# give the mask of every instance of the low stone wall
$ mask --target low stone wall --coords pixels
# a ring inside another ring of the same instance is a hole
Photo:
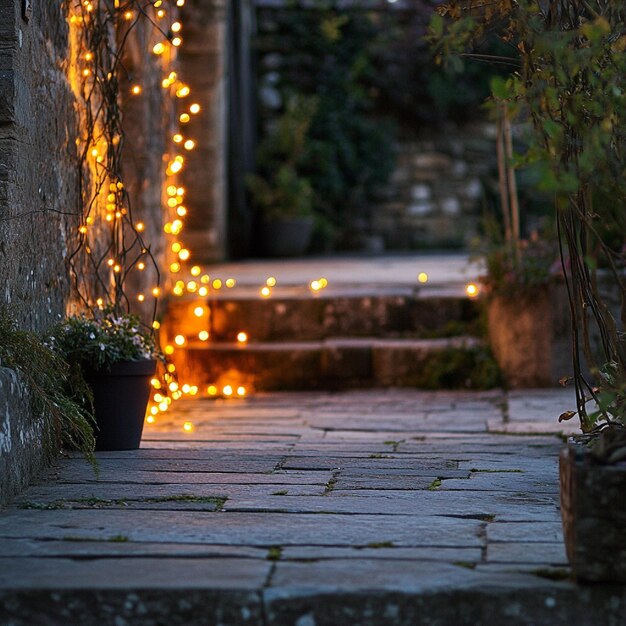
[[[28,396],[15,373],[7,368],[0,368],[0,506],[6,503],[11,496],[21,490],[29,481],[47,462],[44,443],[45,433],[43,421],[33,417]]]

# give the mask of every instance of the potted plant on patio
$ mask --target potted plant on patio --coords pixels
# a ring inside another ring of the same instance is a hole
[[[486,297],[489,342],[508,387],[519,388],[544,387],[555,383],[558,378],[554,376],[553,349],[555,342],[555,302],[558,297],[557,283],[558,271],[554,270],[558,254],[556,242],[536,234],[527,239],[503,242],[489,247],[485,254],[486,274],[481,279]]]
[[[264,252],[271,256],[299,256],[306,251],[310,243],[315,221],[313,207],[313,189],[308,179],[299,173],[299,164],[305,149],[307,134],[317,105],[315,98],[294,95],[290,100],[284,113],[276,122],[274,129],[260,144],[257,156],[257,173],[249,176],[246,182],[254,205],[261,217],[261,243]]]
[[[626,333],[626,286],[623,247],[626,236],[626,177],[624,171],[626,112],[626,7],[622,0],[589,1],[565,0],[555,3],[498,1],[486,4],[480,0],[454,0],[443,6],[432,22],[432,34],[442,53],[455,55],[457,65],[485,32],[496,28],[514,52],[511,57],[498,59],[516,70],[508,79],[496,82],[494,91],[515,118],[528,123],[530,142],[526,156],[541,171],[541,186],[554,196],[564,277],[571,315],[573,370],[572,382],[576,392],[576,409],[561,414],[561,420],[579,417],[584,437],[571,440],[561,458],[561,496],[566,548],[575,575],[583,580],[626,582],[626,510],[623,497],[626,486]],[[617,302],[613,308],[598,285],[598,268],[604,266],[609,271]]]
[[[132,315],[115,313],[110,309],[102,311],[97,309],[91,313],[69,317],[55,327],[49,337],[49,344],[74,367],[79,369],[92,392],[96,431],[96,450],[126,450],[139,448],[147,404],[151,388],[150,379],[154,375],[159,354],[152,334],[143,327],[138,317]]]

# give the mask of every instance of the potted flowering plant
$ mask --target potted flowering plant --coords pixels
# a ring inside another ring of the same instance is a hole
[[[138,449],[141,438],[146,408],[150,392],[150,380],[155,372],[157,360],[160,355],[152,334],[143,326],[138,317],[132,315],[115,313],[111,310],[95,311],[90,315],[85,314],[69,317],[54,327],[48,342],[72,366],[79,369],[92,392],[94,413],[96,424],[96,450],[115,450]]]

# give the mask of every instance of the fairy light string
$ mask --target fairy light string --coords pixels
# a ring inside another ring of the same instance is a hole
[[[208,398],[245,398],[251,390],[237,380],[229,378],[202,388],[190,381],[181,381],[173,360],[177,350],[186,349],[192,341],[209,342],[213,334],[211,310],[212,297],[237,285],[235,278],[211,276],[201,265],[194,262],[193,251],[184,242],[185,222],[189,212],[185,202],[186,189],[179,183],[181,173],[197,147],[197,139],[188,133],[192,118],[202,114],[202,105],[194,99],[191,87],[182,80],[177,63],[177,51],[184,43],[184,25],[181,12],[186,0],[71,0],[70,31],[72,55],[69,71],[70,82],[79,104],[78,165],[82,209],[76,245],[69,255],[70,274],[78,299],[87,308],[112,306],[119,311],[142,311],[156,333],[161,328],[157,315],[159,299],[166,293],[176,298],[186,296],[192,301],[193,332],[167,337],[163,350],[167,360],[162,374],[151,381],[153,390],[146,420],[151,423],[181,398],[201,394]],[[166,150],[163,156],[162,225],[166,242],[165,252],[157,258],[148,238],[149,225],[134,215],[130,194],[125,185],[123,167],[125,133],[122,112],[124,98],[144,98],[151,92],[140,70],[137,79],[125,63],[128,48],[138,28],[150,28],[146,53],[161,73],[160,84],[170,103]],[[271,275],[259,288],[258,299],[270,299],[278,281]],[[313,298],[328,286],[328,281],[322,277],[305,284]],[[251,339],[246,330],[240,330],[235,342],[244,350]],[[195,425],[186,421],[182,431],[192,434]],[[418,280],[424,284],[429,278],[422,272]]]

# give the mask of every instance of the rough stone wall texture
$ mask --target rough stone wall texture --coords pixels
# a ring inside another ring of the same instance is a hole
[[[196,0],[185,4],[181,12],[185,26],[184,43],[179,56],[181,75],[191,89],[191,96],[180,100],[180,113],[186,112],[191,102],[200,103],[203,114],[193,117],[188,124],[183,125],[182,133],[197,141],[197,146],[185,169],[181,178],[186,190],[186,203],[189,210],[186,229],[183,235],[184,244],[194,252],[194,260],[205,262],[223,260],[226,254],[226,114],[226,3],[222,0]]]
[[[435,134],[429,132],[414,140],[399,141],[397,152],[397,164],[388,186],[380,191],[380,201],[372,207],[371,234],[382,238],[386,249],[446,248],[467,246],[477,233],[485,190],[497,174],[495,143],[495,128],[489,123],[475,123],[461,128],[450,125],[442,128]]]
[[[68,238],[75,229],[79,207],[79,195],[76,174],[75,119],[72,94],[66,76],[68,58],[68,31],[64,2],[37,3],[29,22],[22,16],[22,3],[18,0],[0,0],[0,304],[6,305],[22,327],[42,332],[63,312],[70,287],[65,262],[70,243]],[[28,396],[15,373],[3,368],[0,372],[0,504],[26,484],[45,460],[43,440],[45,436],[42,421],[31,414]]]
[[[0,0],[0,113],[0,302],[9,305],[11,312],[24,327],[39,331],[44,330],[55,316],[63,313],[69,285],[65,264],[69,227],[76,223],[76,217],[68,214],[79,212],[79,198],[75,162],[76,158],[73,97],[65,75],[68,58],[68,31],[64,2],[37,3],[30,21],[23,20],[20,0]]]
[[[32,416],[29,397],[20,382],[16,373],[9,369],[0,367],[0,506],[6,503],[11,495],[23,488],[24,484],[44,466],[47,460],[42,443],[46,435],[43,420]]]
[[[81,204],[76,143],[78,118],[76,101],[68,77],[71,57],[68,18],[69,2],[35,2],[29,21],[22,15],[22,0],[0,0],[0,306],[6,306],[22,328],[42,333],[66,311],[70,298],[70,279],[67,264],[68,256],[76,245]],[[164,246],[162,238],[162,161],[164,148],[163,101],[158,62],[149,55],[151,37],[159,36],[146,23],[138,28],[129,47],[129,81],[140,80],[143,85],[142,99],[122,99],[123,112],[127,115],[127,159],[125,171],[136,217],[146,222],[146,238],[152,242],[152,251],[159,257]],[[45,460],[43,440],[46,434],[40,420],[30,412],[28,398],[16,374],[0,368],[0,504],[26,483]],[[137,278],[133,287],[137,292],[148,291],[156,277],[146,272]]]

